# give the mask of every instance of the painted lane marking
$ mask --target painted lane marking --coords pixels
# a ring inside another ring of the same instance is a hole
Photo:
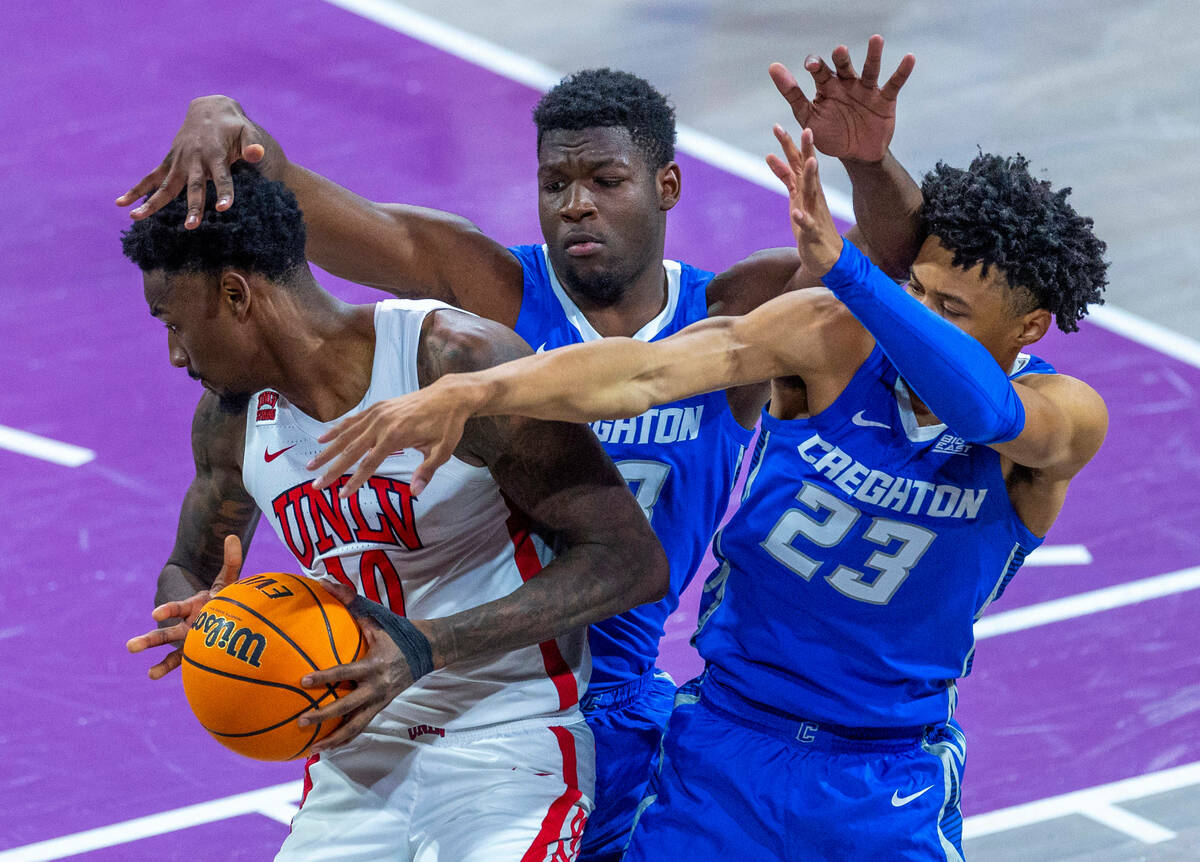
[[[967,817],[964,821],[963,839],[970,840],[1072,815],[1080,815],[1148,844],[1171,840],[1176,834],[1159,824],[1121,808],[1119,804],[1200,784],[1200,761],[1172,768]],[[285,825],[298,809],[294,803],[302,794],[302,781],[291,781],[286,783],[197,804],[11,849],[0,852],[0,862],[43,862],[139,840],[203,824],[258,812]]]
[[[325,0],[330,4],[359,15],[501,76],[543,92],[557,84],[565,75],[544,64],[421,13],[392,0]],[[747,152],[687,125],[677,124],[677,145],[679,149],[708,164],[769,190],[786,193],[778,178],[771,172],[762,156]],[[825,191],[830,210],[838,218],[853,223],[853,205],[849,195],[827,187]]]
[[[6,449],[32,457],[70,467],[78,467],[95,459],[96,452],[86,448],[58,441],[11,427],[0,425],[0,448]]]
[[[1071,815],[1082,815],[1146,843],[1158,843],[1172,838],[1176,834],[1158,824],[1120,808],[1118,804],[1193,786],[1200,785],[1200,761],[1173,768],[972,816],[965,819],[963,835],[968,840],[1048,821]]]
[[[1130,605],[1200,588],[1200,566],[1190,568],[1031,605],[988,616],[976,623],[974,629],[977,640],[1031,628]]]
[[[1028,566],[1067,566],[1090,565],[1093,561],[1093,557],[1085,545],[1077,544],[1069,545],[1043,545],[1033,551],[1026,559],[1023,565]]]
[[[389,0],[325,0],[330,3],[509,79],[541,91],[549,89],[563,77],[560,73],[539,62]],[[1200,368],[1200,341],[1170,330],[1122,309],[1108,305],[1091,307],[1089,319],[1101,327],[1194,367]],[[785,194],[783,187],[767,166],[762,156],[747,152],[688,126],[677,123],[677,141],[679,149],[711,165],[766,189]],[[845,221],[854,223],[852,200],[848,194],[826,187],[825,192],[831,214]]]
[[[286,824],[297,809],[289,801],[298,800],[302,793],[302,781],[291,782],[142,817],[61,837],[0,851],[0,862],[43,862],[119,845],[204,824],[257,812]]]

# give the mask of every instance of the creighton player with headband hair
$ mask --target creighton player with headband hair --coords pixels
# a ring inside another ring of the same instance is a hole
[[[207,388],[191,430],[197,472],[184,501],[174,550],[159,582],[179,598],[154,609],[155,620],[183,619],[130,641],[131,651],[181,642],[210,593],[236,577],[241,552],[260,510],[309,576],[323,578],[363,625],[367,657],[294,682],[315,689],[349,679],[355,690],[299,719],[310,726],[342,715],[346,720],[318,745],[305,770],[306,793],[278,858],[308,860],[574,860],[592,802],[594,741],[577,703],[587,684],[586,625],[665,594],[667,559],[626,485],[587,427],[522,419],[472,423],[444,473],[415,496],[409,484],[419,453],[392,452],[355,495],[317,490],[305,465],[320,450],[315,439],[338,418],[433,382],[441,374],[489,365],[531,352],[511,330],[435,301],[390,300],[367,306],[337,301],[316,283],[304,260],[304,224],[295,199],[285,187],[242,165],[232,175],[241,206],[207,214],[198,231],[184,231],[185,203],[182,197],[124,233],[123,250],[142,270],[149,312],[166,326],[170,359]],[[177,649],[150,670],[158,679],[181,664]]]
[[[803,132],[801,150],[777,127],[788,160],[770,157],[772,168],[789,189],[794,231],[803,264],[830,288],[789,293],[740,318],[709,319],[657,344],[611,339],[506,364],[478,374],[450,375],[418,394],[382,404],[334,428],[322,457],[334,474],[366,451],[365,465],[401,445],[428,452],[415,482],[429,477],[454,443],[466,416],[508,412],[573,421],[631,415],[686,394],[773,377],[774,381],[741,508],[713,542],[719,566],[709,579],[695,642],[707,665],[703,676],[681,688],[664,741],[664,753],[626,857],[631,860],[696,859],[962,859],[960,789],[965,757],[965,738],[955,722],[955,679],[971,671],[974,624],[1055,522],[1071,479],[1096,453],[1107,431],[1107,411],[1096,391],[1025,352],[1052,324],[1071,332],[1105,285],[1104,245],[1058,191],[1031,176],[1024,159],[981,154],[966,171],[940,165],[924,180],[919,243],[907,290],[897,286],[836,233],[820,187],[810,131]]]
[[[238,204],[225,179],[232,159],[256,159],[265,174],[285,182],[296,193],[309,228],[306,255],[329,272],[404,296],[441,299],[511,327],[539,352],[618,335],[655,343],[712,314],[741,314],[791,287],[817,283],[801,272],[794,248],[759,252],[720,275],[664,258],[667,215],[681,197],[681,172],[674,158],[675,114],[664,96],[635,74],[595,68],[570,75],[544,95],[535,108],[538,212],[544,243],[505,248],[456,215],[414,206],[370,202],[287,160],[278,144],[230,98],[217,96],[195,99],[164,163],[118,201],[130,205],[140,193],[155,192],[133,215],[142,219],[191,180],[214,177],[221,210]],[[590,627],[593,670],[583,708],[597,740],[597,798],[584,840],[583,859],[616,860],[626,842],[675,693],[674,681],[655,667],[664,623],[699,564],[726,505],[740,455],[767,394],[764,386],[690,396],[593,428],[629,484],[670,557],[671,585],[666,597]],[[874,36],[859,77],[844,46],[832,52],[833,71],[816,56],[805,59],[817,92],[811,103],[787,69],[775,65],[770,74],[801,122],[813,129],[824,153],[843,158],[859,199],[881,213],[899,209],[916,190],[887,150],[894,125],[896,97],[916,62],[910,56],[879,86],[883,39]],[[188,225],[196,224],[204,210],[202,196],[188,192]],[[887,236],[875,232],[875,252],[888,252]]]

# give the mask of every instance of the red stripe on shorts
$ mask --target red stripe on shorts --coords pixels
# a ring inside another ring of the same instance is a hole
[[[578,848],[578,836],[574,836],[569,849],[564,846],[562,831],[568,815],[582,796],[578,786],[575,739],[567,728],[560,726],[552,726],[548,729],[555,734],[563,759],[563,778],[567,786],[565,791],[550,806],[534,842],[522,857],[521,862],[545,862],[552,847],[555,852],[549,860],[573,859]],[[582,827],[577,831],[582,835]]]
[[[306,800],[309,793],[313,787],[313,783],[310,772],[311,767],[319,761],[320,754],[313,754],[305,762],[304,770],[302,796],[297,808],[302,808]]]
[[[506,523],[514,549],[514,559],[524,582],[537,575],[543,568],[528,528],[526,517],[510,504],[510,515]],[[578,703],[578,689],[575,677],[560,651],[554,639],[538,643],[545,668],[559,695],[560,709],[566,709]]]

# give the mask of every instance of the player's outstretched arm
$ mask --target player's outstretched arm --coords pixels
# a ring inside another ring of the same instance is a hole
[[[396,640],[369,635],[372,651],[365,660],[308,676],[301,684],[320,687],[334,680],[355,680],[356,690],[305,719],[314,723],[341,714],[349,717],[319,748],[335,747],[354,737],[376,713],[419,675],[413,672],[414,663],[428,671],[550,640],[664,595],[668,584],[667,562],[662,548],[620,474],[586,426],[514,417],[489,417],[469,420],[456,454],[487,466],[515,511],[514,517],[528,516],[529,529],[557,548],[555,558],[510,595],[442,619],[389,622],[398,635]],[[438,312],[427,318],[417,369],[423,385],[451,372],[486,367],[529,352],[528,347],[513,333],[493,324],[453,312]]]
[[[214,94],[191,101],[184,121],[162,163],[115,201],[119,206],[130,206],[145,194],[151,197],[130,212],[135,220],[150,216],[187,187],[188,211],[184,227],[196,228],[204,212],[207,179],[215,185],[215,208],[222,211],[235,204],[230,166],[241,158],[255,164],[267,177],[284,182],[296,195],[307,225],[307,258],[342,278],[380,288],[401,297],[440,299],[507,323],[514,323],[519,309],[522,275],[519,263],[501,246],[458,215],[422,207],[371,202],[328,179],[288,160],[278,142],[248,117],[240,104],[228,97]]]
[[[921,244],[919,215],[922,199],[920,190],[888,149],[894,132],[897,98],[915,66],[915,56],[907,53],[883,86],[879,86],[884,40],[877,34],[869,40],[861,74],[856,71],[846,45],[836,47],[832,54],[833,70],[819,56],[809,55],[803,64],[812,77],[815,97],[810,101],[792,73],[781,63],[772,63],[769,72],[780,94],[787,100],[799,125],[812,131],[817,151],[841,159],[852,181],[855,216],[873,260],[893,278],[904,278]],[[857,236],[850,238],[860,246],[864,245]]]
[[[651,407],[701,393],[829,368],[857,367],[871,349],[868,335],[825,290],[806,290],[785,294],[742,317],[709,317],[664,340],[650,343],[613,337],[524,357],[477,372],[449,374],[417,392],[382,402],[340,423],[319,439],[328,445],[308,467],[324,472],[314,485],[323,488],[354,468],[341,493],[348,494],[359,488],[388,454],[403,448],[416,448],[426,456],[411,482],[416,495],[458,446],[468,419],[474,416],[519,415],[548,420],[580,422],[636,416]]]
[[[927,309],[872,264],[864,255],[837,235],[822,192],[811,132],[805,130],[798,148],[787,133],[775,127],[786,158],[770,155],[767,161],[788,190],[799,254],[808,270],[823,273],[823,281],[875,339],[902,376],[935,415],[966,440],[989,445],[1014,462],[1065,479],[1075,474],[1097,451],[1107,429],[1107,413],[1099,396],[1084,383],[1064,375],[1037,376],[1013,384],[995,359],[979,341]]]
[[[839,46],[832,52],[833,72],[816,54],[805,58],[805,67],[813,77],[814,98],[810,100],[792,73],[780,62],[768,67],[773,82],[802,127],[812,130],[817,151],[840,158],[852,180],[856,225],[845,235],[883,269],[898,279],[904,277],[920,244],[918,217],[922,201],[920,190],[888,149],[895,127],[897,98],[916,62],[912,54],[906,55],[886,83],[880,86],[879,79],[884,41],[878,34],[869,40],[861,76],[855,69],[846,46]],[[717,276],[708,288],[710,314],[742,315],[786,291],[820,285],[820,277],[801,267],[794,248],[761,250]]]
[[[152,647],[175,644],[180,646],[191,623],[210,596],[239,577],[243,546],[248,546],[260,513],[242,485],[239,455],[245,418],[220,411],[216,397],[206,392],[198,405],[192,424],[192,445],[197,473],[186,493],[180,514],[174,550],[159,576],[153,617],[160,627],[126,642],[130,652],[136,653]],[[178,647],[149,670],[151,679],[161,678],[180,665],[181,651]]]

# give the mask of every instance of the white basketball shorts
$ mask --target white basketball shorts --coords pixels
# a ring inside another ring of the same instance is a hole
[[[568,862],[575,859],[594,796],[594,741],[585,721],[553,726],[529,721],[458,733],[420,725],[400,735],[379,733],[369,728],[350,743],[311,760],[306,766],[305,797],[277,858],[286,862],[406,860],[410,862]]]

